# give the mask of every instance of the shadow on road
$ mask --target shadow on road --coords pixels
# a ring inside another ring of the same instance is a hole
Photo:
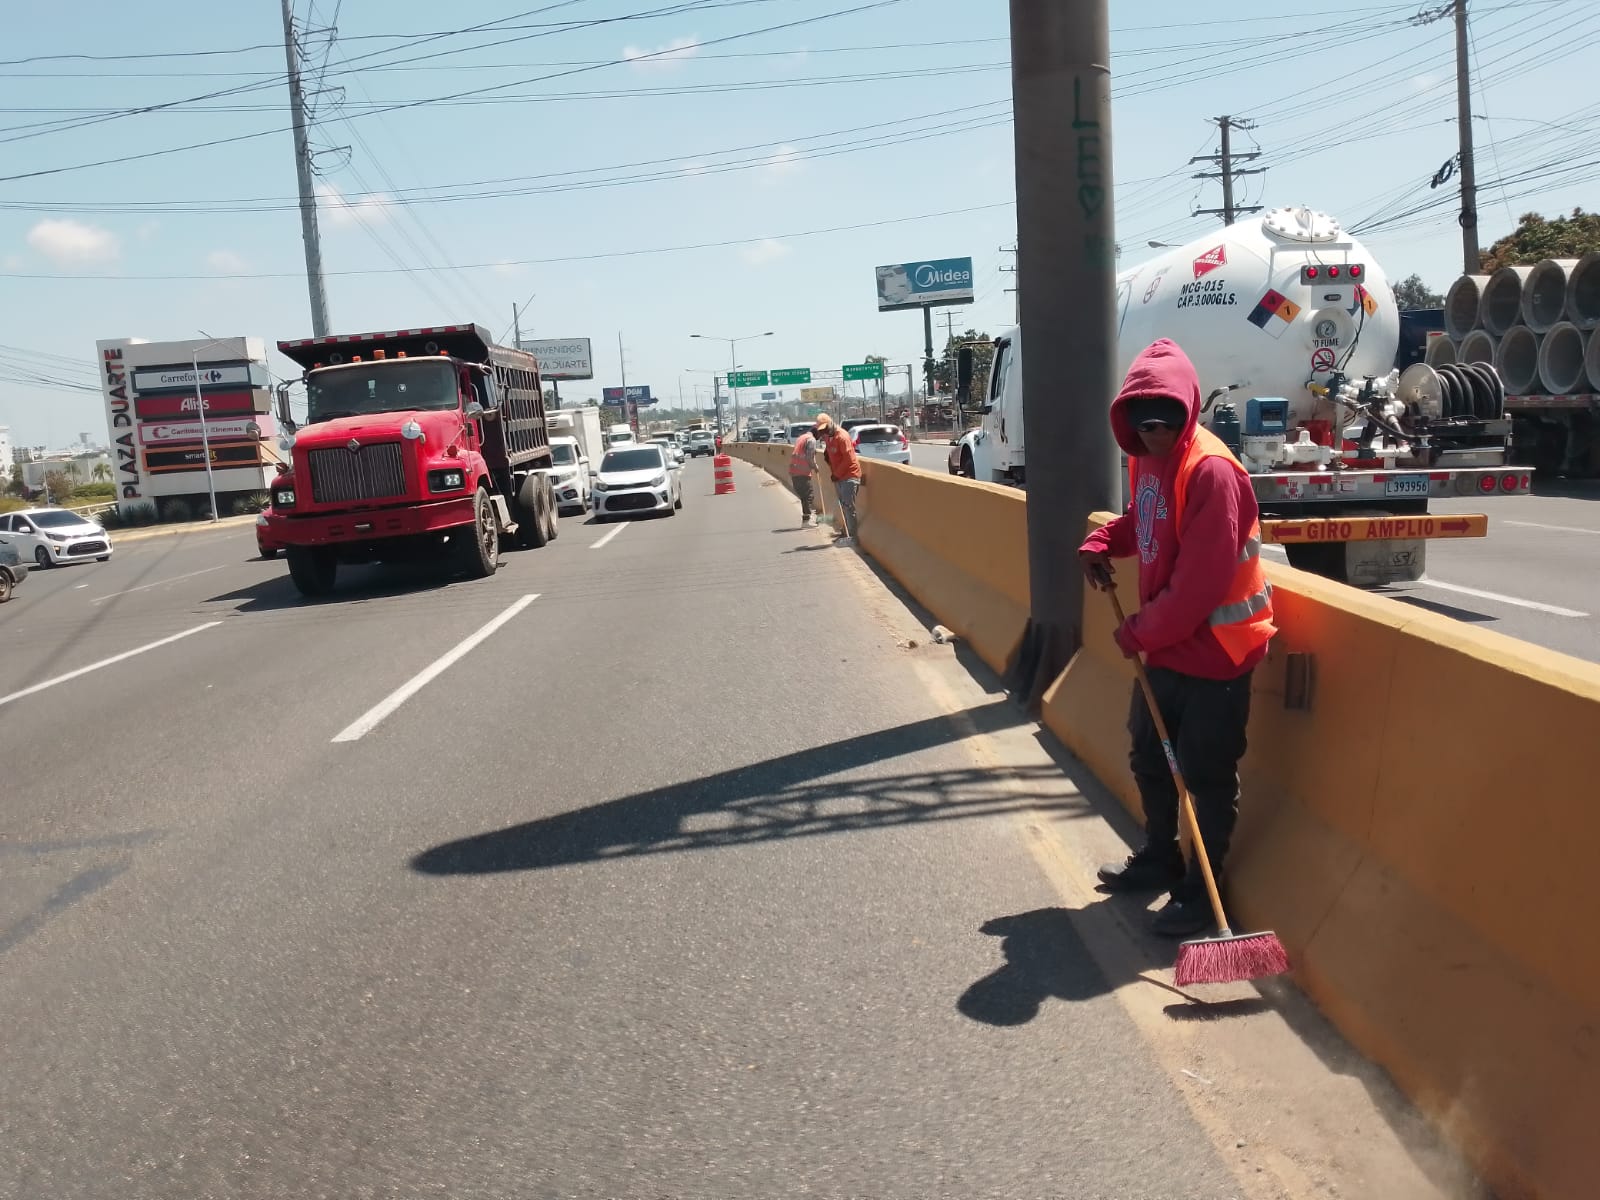
[[[1112,984],[1099,967],[1075,927],[1073,911],[1054,906],[992,919],[980,927],[982,933],[1001,938],[1000,948],[1005,960],[1002,966],[971,985],[957,1000],[957,1010],[972,1020],[995,1026],[1018,1026],[1035,1019],[1045,1000],[1083,1001],[1112,991]]]
[[[431,847],[411,860],[412,869],[428,875],[472,875],[533,870],[641,855],[744,845],[774,840],[976,817],[1026,807],[1075,815],[1088,812],[1086,801],[1048,797],[1043,781],[1060,779],[1054,765],[1008,772],[1004,778],[984,769],[908,772],[890,776],[839,778],[842,773],[951,743],[964,735],[943,715],[719,773],[709,777],[559,814]],[[966,711],[973,731],[985,733],[1026,722],[1027,718],[1013,705],[1002,700]]]
[[[210,598],[205,603],[243,602],[236,605],[239,612],[257,612],[312,607],[324,604],[376,599],[445,588],[455,583],[468,582],[431,563],[352,566],[341,567],[338,580],[332,593],[325,597],[313,598],[302,597],[287,572]]]
[[[1428,611],[1468,623],[1497,622],[1500,618],[1492,615],[1430,600],[1411,594],[1395,592],[1383,592],[1391,599]]]

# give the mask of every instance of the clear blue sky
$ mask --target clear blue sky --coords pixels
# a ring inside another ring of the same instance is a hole
[[[592,337],[602,378],[564,390],[578,396],[618,381],[617,332],[626,339],[628,378],[671,398],[727,364],[726,348],[687,335],[778,333],[740,353],[743,366],[832,368],[877,352],[901,363],[920,355],[920,317],[875,312],[872,266],[930,256],[974,256],[979,300],[959,321],[992,331],[1012,317],[1001,247],[1015,238],[1005,0],[481,0],[446,6],[409,0],[294,0],[311,28],[337,20],[339,39],[306,38],[314,79],[326,59],[315,139],[327,194],[367,199],[323,212],[324,253],[336,332],[472,319],[504,331],[514,303],[527,303],[524,335]],[[95,338],[254,334],[271,340],[310,334],[276,0],[162,0],[159,20],[108,0],[80,0],[11,14],[0,72],[0,176],[15,176],[263,132],[263,136],[118,164],[0,181],[0,281],[7,320],[0,350],[0,418],[20,444],[58,444],[105,425],[98,395],[12,382],[29,373],[92,385]],[[1268,173],[1244,184],[1242,201],[1315,204],[1352,225],[1378,223],[1368,243],[1393,279],[1416,271],[1441,291],[1458,272],[1459,240],[1448,195],[1426,184],[1455,148],[1452,34],[1448,20],[1414,28],[1406,18],[1435,5],[1264,1],[1243,9],[1176,0],[1112,1],[1117,218],[1124,265],[1138,261],[1148,240],[1185,241],[1213,222],[1188,213],[1221,202],[1216,187],[1190,180],[1189,156],[1214,151],[1211,116],[1250,117]],[[1579,98],[1600,41],[1600,5],[1591,0],[1473,0],[1480,202],[1486,244],[1531,208],[1553,214],[1593,200],[1599,105]],[[111,120],[104,113],[226,90],[228,95]],[[487,89],[496,91],[374,114],[372,108]],[[722,242],[676,253],[629,253]],[[691,46],[649,61],[640,53]]]

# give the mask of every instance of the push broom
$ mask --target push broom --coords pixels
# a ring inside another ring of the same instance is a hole
[[[1274,932],[1233,933],[1229,926],[1200,829],[1192,798],[1184,781],[1166,725],[1155,699],[1142,658],[1136,656],[1131,660],[1179,795],[1180,809],[1192,836],[1194,852],[1197,856],[1219,932],[1212,936],[1187,940],[1180,944],[1173,980],[1179,986],[1201,983],[1237,982],[1286,973],[1290,968],[1284,948]],[[1104,579],[1119,628],[1126,619],[1114,585]]]

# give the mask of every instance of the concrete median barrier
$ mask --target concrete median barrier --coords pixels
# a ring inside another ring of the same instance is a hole
[[[1595,1192],[1585,1144],[1600,1121],[1600,1085],[1593,1068],[1600,1017],[1600,961],[1590,951],[1590,861],[1600,834],[1590,741],[1600,724],[1600,667],[1269,563],[1281,631],[1255,681],[1240,823],[1226,885],[1238,928],[1274,928],[1289,950],[1297,982],[1361,1051],[1382,1065],[1476,1164],[1502,1197],[1579,1198]],[[1045,722],[1137,814],[1124,723],[1133,675],[1114,645],[1104,597],[1086,597],[1085,645],[1045,697]]]

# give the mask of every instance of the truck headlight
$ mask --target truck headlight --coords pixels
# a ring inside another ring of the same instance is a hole
[[[295,506],[295,491],[291,488],[274,489],[273,496],[273,506],[277,508],[286,508]]]
[[[412,419],[405,422],[400,429],[401,436],[406,439],[420,441],[424,440],[424,431],[416,420]]]
[[[434,492],[455,491],[461,490],[465,485],[465,475],[463,470],[459,468],[448,468],[429,471],[428,476],[429,489]]]

